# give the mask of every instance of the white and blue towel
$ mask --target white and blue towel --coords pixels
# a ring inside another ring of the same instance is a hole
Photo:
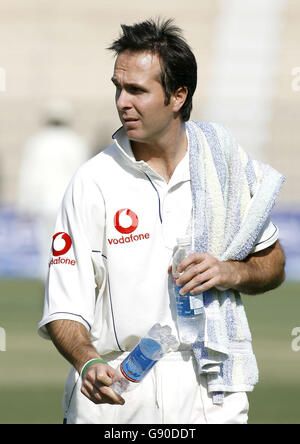
[[[229,131],[219,124],[190,121],[185,124],[189,139],[190,171],[193,202],[193,251],[198,252],[208,252],[220,260],[242,260],[250,254],[271,211],[285,178],[269,165],[254,160],[238,145]],[[222,291],[214,288],[203,293],[204,305],[204,313],[201,319],[198,339],[193,345],[194,354],[198,364],[199,373],[207,376],[208,391],[212,394],[214,403],[222,404],[224,392],[252,391],[258,380],[258,371],[256,359],[252,347],[252,339],[241,297],[237,291],[227,290]]]

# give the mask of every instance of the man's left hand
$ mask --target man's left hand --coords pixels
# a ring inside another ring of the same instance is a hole
[[[192,253],[185,258],[180,264],[177,271],[182,275],[176,280],[176,286],[183,286],[180,291],[180,294],[185,294],[189,292],[193,295],[206,291],[214,287],[221,289],[233,288],[238,282],[237,270],[232,261],[228,261],[224,262],[220,261],[210,254],[208,253]]]

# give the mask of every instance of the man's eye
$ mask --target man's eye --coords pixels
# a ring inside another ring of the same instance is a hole
[[[134,87],[132,88],[131,88],[130,92],[134,94],[137,94],[145,92],[143,90],[139,88]]]

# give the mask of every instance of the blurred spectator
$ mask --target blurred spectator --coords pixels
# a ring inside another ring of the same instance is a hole
[[[83,140],[70,128],[72,121],[72,110],[70,105],[62,100],[51,101],[46,105],[43,117],[43,127],[29,139],[24,148],[20,171],[17,204],[19,210],[22,215],[36,218],[40,243],[39,248],[41,255],[41,266],[40,275],[43,281],[46,277],[48,260],[52,237],[54,233],[56,216],[66,188],[77,168],[89,158],[90,150]]]

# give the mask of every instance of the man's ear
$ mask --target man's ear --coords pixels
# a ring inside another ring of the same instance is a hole
[[[176,90],[172,97],[173,103],[173,111],[175,112],[179,112],[186,100],[188,93],[188,88],[186,87],[181,87]]]

